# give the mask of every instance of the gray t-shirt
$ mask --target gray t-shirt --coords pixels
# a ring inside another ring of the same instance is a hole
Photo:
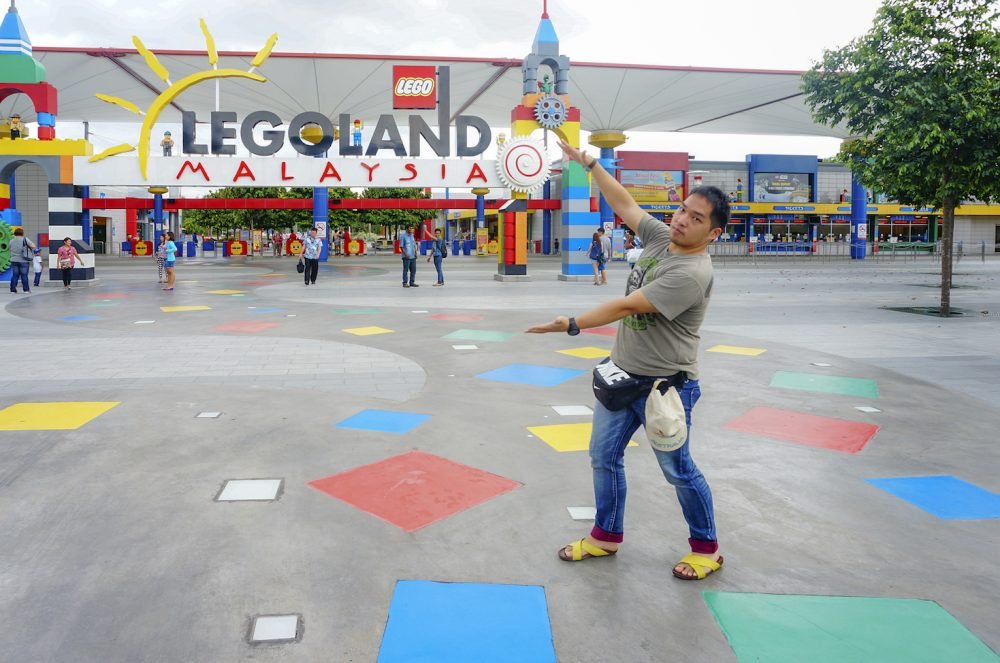
[[[28,263],[32,261],[32,256],[24,257],[25,246],[29,253],[35,246],[31,241],[24,237],[14,236],[10,243],[10,260],[13,262],[19,262]]]
[[[648,376],[665,376],[684,371],[690,379],[698,379],[697,358],[700,328],[706,313],[713,283],[713,267],[709,254],[683,255],[669,252],[670,230],[666,225],[647,214],[639,223],[638,234],[644,247],[642,255],[629,276],[626,295],[639,288],[658,312],[628,316],[621,321],[612,353],[612,360],[620,367],[633,374]]]
[[[611,239],[605,235],[600,235],[603,257],[606,262],[610,261],[612,249]]]

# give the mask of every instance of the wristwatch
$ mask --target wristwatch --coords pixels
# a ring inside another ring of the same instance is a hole
[[[598,163],[598,159],[594,158],[592,158],[592,160],[589,165],[584,166],[586,171],[591,172]]]
[[[567,333],[568,335],[573,336],[579,335],[581,331],[574,317],[569,318]]]

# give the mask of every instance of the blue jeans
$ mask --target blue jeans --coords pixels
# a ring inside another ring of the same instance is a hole
[[[437,283],[442,284],[444,283],[444,279],[442,267],[443,260],[443,256],[439,255],[433,255],[433,261],[434,265],[437,272]]]
[[[629,406],[618,411],[607,410],[600,402],[595,402],[590,452],[597,512],[592,536],[597,539],[612,542],[622,542],[626,493],[626,477],[624,469],[624,451],[634,432],[645,423],[645,404],[647,396],[643,395]],[[688,380],[680,391],[689,430],[688,441],[674,452],[663,452],[653,449],[661,469],[668,482],[674,486],[684,516],[689,528],[692,551],[712,554],[717,548],[713,505],[710,487],[690,456],[691,434],[691,413],[701,394],[698,380]]]
[[[404,285],[413,285],[415,280],[416,268],[416,258],[410,258],[404,257],[402,260],[402,281]]]
[[[32,263],[11,261],[10,264],[11,273],[10,282],[10,292],[17,292],[17,283],[20,278],[23,291],[30,292],[29,279],[29,269]]]

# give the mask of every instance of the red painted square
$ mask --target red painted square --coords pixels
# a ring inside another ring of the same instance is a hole
[[[582,330],[583,333],[600,335],[614,337],[617,332],[617,328],[613,326],[604,326],[606,327],[591,328]]]
[[[803,445],[850,453],[856,453],[863,449],[880,428],[870,424],[807,414],[774,408],[756,407],[725,424],[726,428],[792,442]]]
[[[426,317],[435,320],[463,322],[478,322],[483,320],[485,316],[469,314],[433,314]]]
[[[212,328],[213,331],[251,333],[256,333],[279,326],[277,323],[265,322],[236,322],[218,326]]]
[[[308,485],[408,532],[412,532],[521,486],[520,483],[420,451],[413,451],[310,482]]]

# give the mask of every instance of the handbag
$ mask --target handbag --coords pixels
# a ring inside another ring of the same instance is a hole
[[[67,258],[65,259],[59,259],[57,264],[59,269],[70,269],[72,266],[72,261]]]
[[[686,412],[677,389],[666,380],[658,379],[653,384],[645,405],[645,433],[652,447],[660,451],[669,452],[677,450],[687,442]]]
[[[298,273],[302,274],[305,270],[305,266],[303,260],[300,258],[296,266],[296,269]]]
[[[448,257],[448,253],[447,242],[446,242],[442,240],[441,247],[441,254],[442,258],[444,258]]]
[[[22,259],[29,261],[33,260],[33,255],[28,243],[27,239],[21,238],[22,243],[21,254]]]

